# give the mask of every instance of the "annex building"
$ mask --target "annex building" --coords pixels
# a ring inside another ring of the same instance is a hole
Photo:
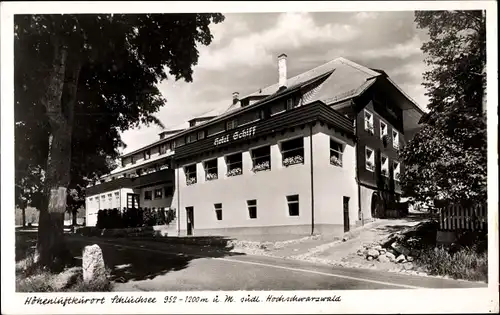
[[[341,234],[376,217],[390,216],[398,206],[401,193],[399,176],[405,167],[398,158],[398,152],[417,130],[419,120],[423,112],[382,70],[370,69],[341,57],[291,78],[287,77],[287,55],[278,56],[277,83],[243,97],[235,93],[225,112],[218,116],[196,117],[189,121],[189,129],[162,131],[158,140],[121,157],[122,165],[86,189],[87,225],[95,225],[98,209],[135,207],[173,209],[177,219],[171,222],[172,231],[177,235],[300,234]]]

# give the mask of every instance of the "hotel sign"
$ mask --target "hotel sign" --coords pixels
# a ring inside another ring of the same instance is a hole
[[[222,144],[231,142],[236,140],[241,139],[252,137],[255,135],[257,127],[255,126],[251,126],[253,127],[246,128],[236,132],[219,137],[214,139],[214,146],[220,145]]]

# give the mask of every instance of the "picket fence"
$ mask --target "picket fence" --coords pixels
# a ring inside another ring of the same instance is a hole
[[[445,231],[459,231],[463,230],[474,231],[482,231],[487,229],[487,204],[480,204],[470,207],[466,207],[456,204],[451,204],[440,209],[440,215],[439,220],[440,226],[440,230]]]

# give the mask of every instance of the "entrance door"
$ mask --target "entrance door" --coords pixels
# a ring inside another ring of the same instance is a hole
[[[139,208],[139,194],[129,194],[131,193],[127,194],[127,208],[135,208],[135,209]]]
[[[344,232],[348,232],[350,230],[349,213],[349,203],[350,197],[343,196],[343,210],[344,228]]]
[[[187,235],[191,235],[193,234],[194,224],[194,208],[192,207],[186,207],[187,231]]]

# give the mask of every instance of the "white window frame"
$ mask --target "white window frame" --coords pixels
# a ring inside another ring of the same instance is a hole
[[[399,149],[399,132],[397,130],[393,129],[392,132],[393,147],[396,149]]]
[[[389,178],[389,157],[387,155],[381,154],[381,160],[380,158],[381,168],[381,174],[384,176]],[[385,158],[385,163],[383,163],[383,158]],[[386,171],[384,175],[384,170]]]
[[[280,141],[279,140],[279,145],[280,151],[282,158],[282,166],[286,167],[289,166],[299,164],[305,164],[305,147],[304,149],[305,144],[304,137],[296,137],[288,139]],[[284,157],[285,153],[296,151],[300,151],[298,150],[302,150],[301,153],[293,156],[294,157],[300,156],[301,158],[301,162],[298,162],[300,159],[296,162],[291,162],[291,164],[285,165],[285,160],[292,158],[293,157],[286,158]],[[302,139],[302,147],[293,148],[288,150],[283,150],[283,144],[289,142],[297,140],[298,139]]]
[[[300,215],[300,198],[299,194],[296,194],[292,195],[287,195],[286,198],[287,204],[288,216],[291,217],[299,217]],[[290,215],[290,204],[297,204],[298,210],[298,211],[297,215]],[[297,200],[290,201],[289,198],[290,197],[295,197],[293,196],[297,196]]]
[[[163,189],[161,188],[157,188],[153,190],[153,199],[162,199],[163,197]],[[160,191],[160,197],[157,197],[156,194],[157,191]]]
[[[237,153],[232,153],[225,156],[224,155],[224,159],[226,164],[227,173],[226,174],[227,177],[238,176],[243,174],[243,152],[235,152]],[[229,162],[229,158],[234,156],[238,155],[241,157],[241,162]],[[229,173],[238,168],[242,169],[238,175],[237,171],[234,171],[233,174],[231,174]],[[236,167],[231,166],[236,164],[240,164],[240,167],[236,166]]]
[[[330,164],[333,165],[340,167],[344,166],[343,165],[343,156],[344,144],[343,144],[335,139],[334,138],[330,138]],[[339,145],[341,151],[338,151],[332,148],[332,142],[333,142]],[[340,165],[337,165],[337,160],[340,162]],[[335,156],[337,159],[334,159]]]
[[[272,169],[271,158],[272,151],[271,149],[271,145],[264,145],[250,149],[250,153],[252,161],[252,170],[254,173],[257,172],[265,170],[270,170]],[[269,169],[255,170],[256,165],[257,167],[255,160],[258,159],[262,159],[264,158],[268,158],[266,162],[268,162],[269,166]],[[266,147],[269,148],[269,155],[264,155],[255,157],[254,154],[255,150],[261,149]]]
[[[374,117],[373,113],[367,110],[364,110],[364,125],[365,131],[370,132],[368,133],[374,134]],[[367,118],[367,114],[370,115],[370,118]]]
[[[399,182],[400,171],[401,167],[401,163],[398,161],[393,161],[393,178],[394,180]],[[397,168],[396,166],[397,164]]]
[[[388,135],[388,124],[381,120],[380,121],[380,136],[381,140],[384,136]],[[385,125],[385,133],[383,128],[382,125],[384,125]]]
[[[222,221],[223,219],[223,215],[222,210],[223,208],[222,203],[216,203],[214,204],[214,208],[216,215],[217,222],[218,221]],[[217,212],[219,211],[220,213],[220,220],[217,216]],[[219,205],[221,206],[218,206]]]
[[[369,171],[374,172],[375,170],[375,150],[372,149],[368,147],[365,147],[365,168]],[[368,155],[368,151],[371,151],[371,156],[369,159]],[[369,163],[371,163],[372,167],[369,167]]]
[[[247,206],[248,211],[249,219],[254,220],[258,218],[258,212],[257,214],[258,208],[257,203],[257,199],[246,200]],[[250,213],[251,209],[255,209],[255,216],[253,219],[250,215]]]
[[[197,167],[196,163],[194,164],[187,165],[184,167],[184,171],[186,180],[186,184],[189,185],[197,183]],[[187,171],[187,169],[193,167],[194,167],[194,172],[192,173]],[[194,173],[194,177],[190,177],[189,175]]]
[[[218,179],[218,159],[216,158],[212,158],[214,159],[210,159],[203,162],[203,166],[205,173],[205,180],[207,181],[214,180]],[[207,163],[214,162],[215,160],[215,167],[211,167],[210,170],[214,169],[217,171],[210,173],[209,172],[209,170],[207,166]],[[209,175],[211,174],[215,174],[215,177],[211,178],[209,178]]]

